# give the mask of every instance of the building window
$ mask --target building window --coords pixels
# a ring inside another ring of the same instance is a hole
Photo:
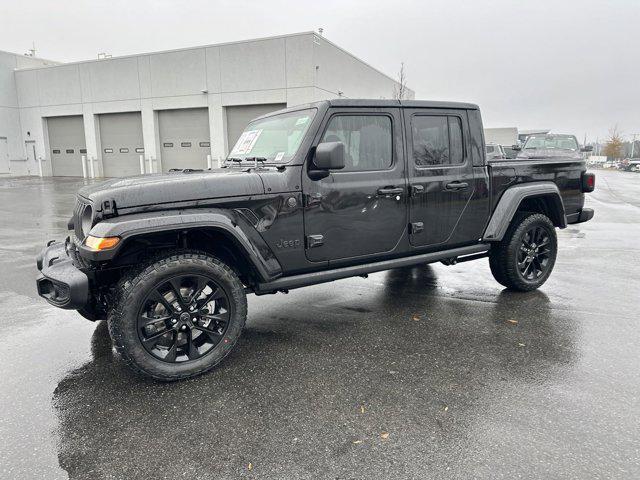
[[[68,154],[72,154],[74,153],[74,149],[66,149],[66,153]]]
[[[137,153],[144,153],[144,148],[136,148],[135,151]]]
[[[181,145],[181,147],[191,147],[191,142],[182,142]]]
[[[174,146],[173,143],[163,143],[163,147],[168,148],[170,148]]]
[[[119,151],[121,153],[129,153],[129,148],[120,148]]]
[[[79,152],[81,154],[86,154],[87,152],[87,150],[85,149],[80,149]]]
[[[54,154],[60,154],[61,152],[61,150],[57,149],[55,149],[51,152]]]
[[[104,151],[104,153],[113,153],[113,149],[111,148],[105,148]]]
[[[210,142],[200,142],[199,145],[201,147],[210,147]]]
[[[359,171],[380,170],[389,168],[392,163],[392,127],[391,118],[385,115],[336,115],[331,119],[322,139],[322,142],[343,142],[345,149],[345,168],[339,171]]]

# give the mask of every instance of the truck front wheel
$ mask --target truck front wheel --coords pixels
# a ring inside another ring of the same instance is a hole
[[[142,271],[122,279],[117,288],[115,302],[108,318],[109,330],[116,348],[128,365],[138,372],[162,381],[170,381],[193,377],[209,370],[219,363],[232,349],[240,335],[245,323],[247,312],[246,296],[242,282],[230,267],[218,259],[202,252],[187,251],[168,255],[153,261]]]
[[[493,245],[490,252],[489,261],[492,274],[497,281],[509,289],[520,291],[530,291],[536,289],[546,282],[552,271],[556,260],[557,252],[557,238],[554,226],[550,219],[543,214],[527,212],[518,212],[512,221],[501,242]]]

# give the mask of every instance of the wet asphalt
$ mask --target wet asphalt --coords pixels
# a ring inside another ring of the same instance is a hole
[[[486,259],[449,267],[440,264],[392,271],[296,290],[287,295],[249,297],[248,325],[235,351],[217,369],[197,379],[170,384],[155,383],[132,374],[112,350],[105,322],[91,323],[76,314],[51,307],[35,295],[35,255],[48,239],[64,239],[78,179],[0,179],[0,380],[0,479],[209,478],[580,478],[626,479],[640,477],[640,237],[640,174],[598,171],[597,189],[587,200],[597,213],[593,221],[559,231],[560,252],[553,275],[539,291],[526,294],[506,292],[492,279]]]

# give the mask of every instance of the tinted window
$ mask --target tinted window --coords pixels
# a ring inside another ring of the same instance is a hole
[[[472,157],[474,166],[482,166],[484,163],[484,155],[481,150],[483,141],[482,121],[479,110],[468,110],[467,113],[468,117],[470,138],[469,140],[471,157]]]
[[[414,163],[420,166],[463,164],[464,156],[461,118],[454,116],[415,116],[412,120],[413,150]]]
[[[463,151],[462,128],[461,120],[459,117],[452,116],[448,117],[449,127],[450,151],[450,164],[458,164],[463,163]]]
[[[444,165],[449,164],[449,141],[447,117],[443,116],[415,116],[412,121],[413,155],[416,165],[421,166]]]
[[[388,169],[392,164],[392,126],[390,117],[379,115],[337,115],[332,118],[320,142],[343,142],[345,147],[345,168],[339,171],[360,171]]]

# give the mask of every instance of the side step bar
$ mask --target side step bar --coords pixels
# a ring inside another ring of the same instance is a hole
[[[473,254],[475,259],[485,255],[475,255],[487,253],[490,248],[490,244],[479,244],[476,245],[417,255],[352,266],[345,267],[291,276],[282,277],[270,282],[259,283],[254,291],[256,295],[268,294],[307,286],[357,276],[362,276],[370,273],[420,264],[431,263],[444,260]],[[459,261],[463,261],[462,257]]]

